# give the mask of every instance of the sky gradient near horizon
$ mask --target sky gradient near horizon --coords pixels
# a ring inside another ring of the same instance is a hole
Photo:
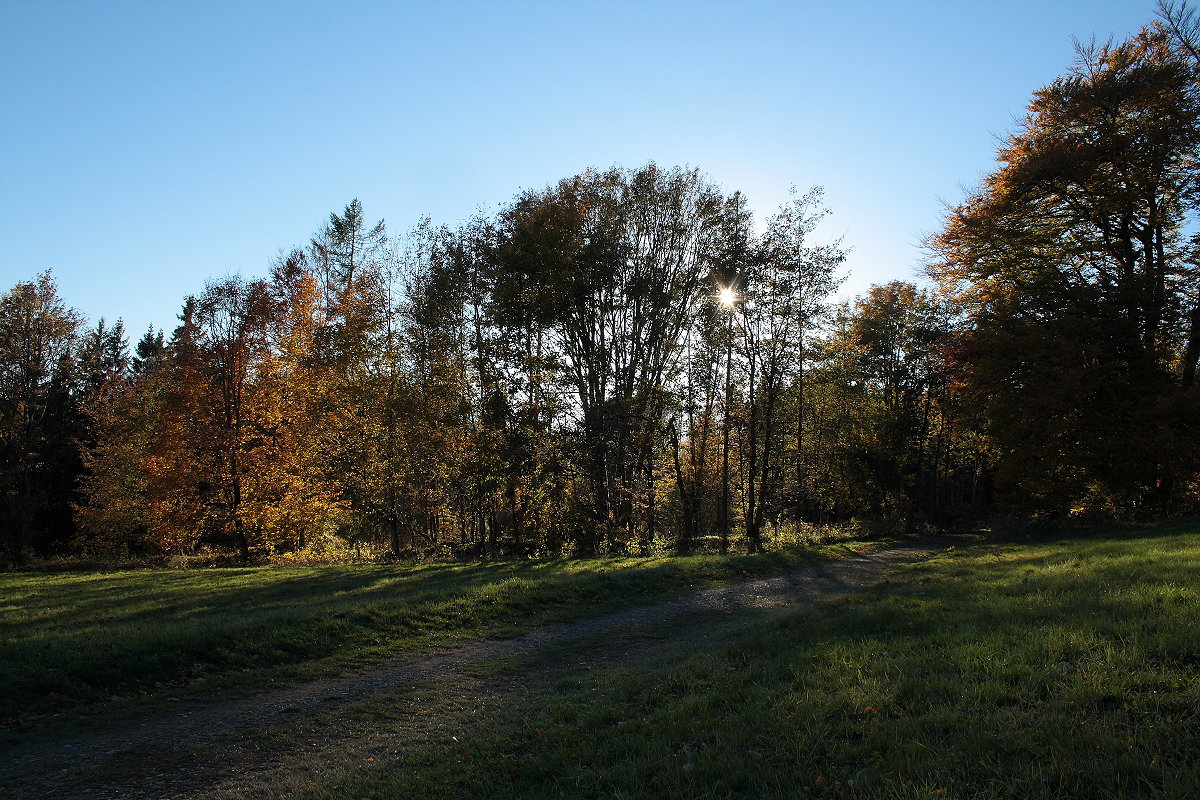
[[[922,259],[920,240],[937,229],[945,203],[955,203],[993,166],[997,145],[1017,124],[1032,93],[1071,66],[1074,40],[1125,38],[1154,17],[1154,2],[1095,0],[833,4],[808,2],[407,3],[327,2],[81,2],[0,0],[0,292],[51,268],[65,300],[92,319],[123,317],[133,341],[151,324],[171,330],[184,296],[201,291],[206,279],[232,272],[261,277],[279,251],[304,244],[329,216],[357,196],[369,216],[400,232],[425,215],[448,225],[592,166],[696,166],[727,191],[741,190],[760,219],[787,200],[788,187],[824,186],[831,214],[817,231],[818,241],[841,237],[851,250],[845,294],[858,294],[872,283],[914,278]]]

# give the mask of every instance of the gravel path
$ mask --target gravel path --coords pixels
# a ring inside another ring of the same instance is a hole
[[[898,544],[870,554],[807,566],[785,575],[718,587],[668,601],[636,607],[587,620],[548,625],[516,638],[477,640],[416,657],[408,656],[332,677],[294,685],[179,700],[168,711],[49,736],[37,733],[13,745],[0,747],[0,796],[16,798],[171,798],[261,796],[263,785],[274,786],[277,797],[302,787],[304,774],[338,769],[338,762],[353,761],[368,743],[377,749],[384,726],[338,722],[335,731],[315,723],[372,698],[416,691],[436,695],[441,702],[405,716],[403,724],[390,726],[393,738],[418,740],[463,723],[491,702],[547,672],[627,658],[638,650],[666,648],[675,637],[649,631],[668,625],[686,629],[688,641],[713,645],[746,624],[740,613],[835,599],[873,585],[889,565],[915,560],[964,541],[962,537],[931,537]],[[507,659],[516,659],[513,669],[482,681],[472,676],[472,668]],[[284,747],[263,745],[266,730],[289,730]]]

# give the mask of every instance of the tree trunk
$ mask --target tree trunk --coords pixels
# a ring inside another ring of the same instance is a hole
[[[677,487],[683,519],[680,535],[676,550],[681,554],[688,554],[694,545],[695,523],[693,500],[693,493],[689,491],[682,467],[681,458],[681,445],[678,427],[673,420],[669,426],[672,439],[673,461]]]
[[[1198,292],[1189,316],[1189,329],[1187,341],[1182,361],[1182,386],[1185,391],[1191,389],[1196,383],[1197,364],[1200,359],[1200,292]]]
[[[757,473],[759,468],[757,431],[758,425],[755,381],[756,377],[757,354],[754,347],[750,345],[748,355],[749,368],[748,379],[748,466],[747,503],[745,526],[750,552],[761,552],[762,548],[760,529],[760,516],[756,489]],[[746,338],[749,344],[749,333]]]
[[[730,436],[732,401],[731,369],[732,355],[732,312],[730,312],[727,340],[727,354],[725,369],[725,387],[724,420],[722,436],[722,489],[720,513],[720,553],[724,555],[728,554],[730,526],[730,496],[729,463]]]

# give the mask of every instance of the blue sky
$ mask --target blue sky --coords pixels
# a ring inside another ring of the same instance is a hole
[[[871,283],[913,278],[921,259],[920,238],[938,228],[941,211],[990,170],[999,140],[1015,126],[1031,93],[1070,67],[1073,39],[1126,37],[1153,17],[1153,3],[1092,0],[977,2],[494,2],[87,2],[0,0],[0,292],[50,267],[66,300],[91,319],[124,317],[134,339],[151,323],[171,330],[184,295],[200,291],[206,278],[233,272],[263,276],[276,252],[305,242],[330,213],[358,196],[370,217],[402,231],[423,215],[451,224],[588,167],[691,164],[728,190],[741,189],[760,218],[786,200],[789,186],[823,185],[832,214],[819,232],[852,248],[846,292],[859,293]]]

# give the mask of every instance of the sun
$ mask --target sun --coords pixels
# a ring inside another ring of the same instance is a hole
[[[734,306],[736,298],[736,294],[731,288],[725,287],[720,290],[719,295],[719,300],[724,306],[732,308]]]

